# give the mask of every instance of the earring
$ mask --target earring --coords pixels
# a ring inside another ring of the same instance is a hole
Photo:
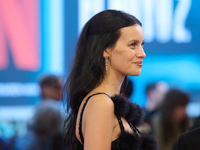
[[[108,56],[106,56],[105,59],[105,68],[107,74],[108,68]]]

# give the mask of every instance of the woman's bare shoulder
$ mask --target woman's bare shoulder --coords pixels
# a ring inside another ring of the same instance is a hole
[[[85,118],[90,117],[94,115],[99,116],[104,116],[106,118],[110,117],[114,117],[114,104],[112,100],[108,95],[104,94],[97,94],[99,95],[95,95],[91,97],[88,101],[84,111],[85,114]]]
[[[86,127],[88,128],[87,133],[91,136],[92,133],[89,132],[97,132],[96,130],[98,127],[98,131],[102,131],[100,132],[106,134],[106,132],[111,131],[114,127],[116,123],[115,122],[114,108],[114,104],[110,97],[105,94],[99,94],[91,97],[89,99],[87,103],[83,112],[82,121],[83,119],[82,126],[82,131],[84,138],[85,136]],[[77,128],[76,133],[79,140],[79,137],[78,128]],[[91,95],[87,96],[83,102],[85,102],[85,100]],[[77,127],[78,127],[78,123],[80,122],[77,122]],[[78,116],[78,120],[80,119]]]
[[[95,109],[99,109],[103,108],[104,110],[109,109],[109,110],[112,109],[114,110],[114,104],[112,100],[108,95],[104,94],[97,94],[99,95],[95,95],[91,97],[87,105],[89,106],[87,107],[93,107]]]
[[[114,104],[110,97],[104,94],[100,94],[92,97],[91,98],[88,103],[85,109],[83,120],[83,127],[82,129],[85,142],[84,141],[84,146],[87,147],[93,145],[93,146],[98,145],[108,145],[104,147],[108,147],[112,146],[110,145],[113,138],[113,130],[116,125],[116,118],[114,112]]]

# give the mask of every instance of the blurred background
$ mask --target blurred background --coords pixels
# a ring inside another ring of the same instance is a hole
[[[116,9],[124,11],[135,16],[142,22],[144,31],[145,39],[144,49],[146,53],[141,74],[139,77],[128,77],[133,83],[133,92],[130,99],[145,108],[147,97],[145,93],[146,87],[149,83],[161,81],[165,83],[169,88],[177,88],[186,92],[190,96],[190,101],[187,107],[187,113],[189,117],[193,118],[200,115],[200,14],[200,0],[101,0],[6,0],[0,0],[0,128],[7,128],[4,132],[1,130],[2,134],[5,138],[9,138],[17,134],[18,136],[26,134],[26,123],[33,115],[35,107],[41,98],[41,90],[39,85],[39,81],[42,76],[49,74],[53,74],[65,79],[69,73],[70,65],[74,55],[74,48],[82,28],[86,22],[95,14],[106,9]]]

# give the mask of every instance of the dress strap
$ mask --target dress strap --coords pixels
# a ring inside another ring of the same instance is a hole
[[[110,96],[109,95],[103,92],[99,93],[96,93],[91,95],[86,99],[84,103],[80,114],[79,125],[79,133],[81,140],[82,143],[84,143],[84,141],[82,133],[82,118],[85,107],[87,103],[91,97],[99,94],[104,94],[108,96],[109,98]]]
[[[129,123],[129,124],[137,136],[138,135],[142,135],[142,134],[136,126],[135,126],[131,123]]]
[[[117,117],[120,127],[120,128],[122,132],[125,131],[124,128],[123,123],[121,119],[121,117]]]

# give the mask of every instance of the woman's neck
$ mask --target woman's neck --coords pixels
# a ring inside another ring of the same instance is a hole
[[[116,94],[120,94],[121,85],[122,85],[124,78],[125,77],[110,76],[106,75],[103,81],[95,90],[95,91],[104,92],[110,95],[111,96]]]

